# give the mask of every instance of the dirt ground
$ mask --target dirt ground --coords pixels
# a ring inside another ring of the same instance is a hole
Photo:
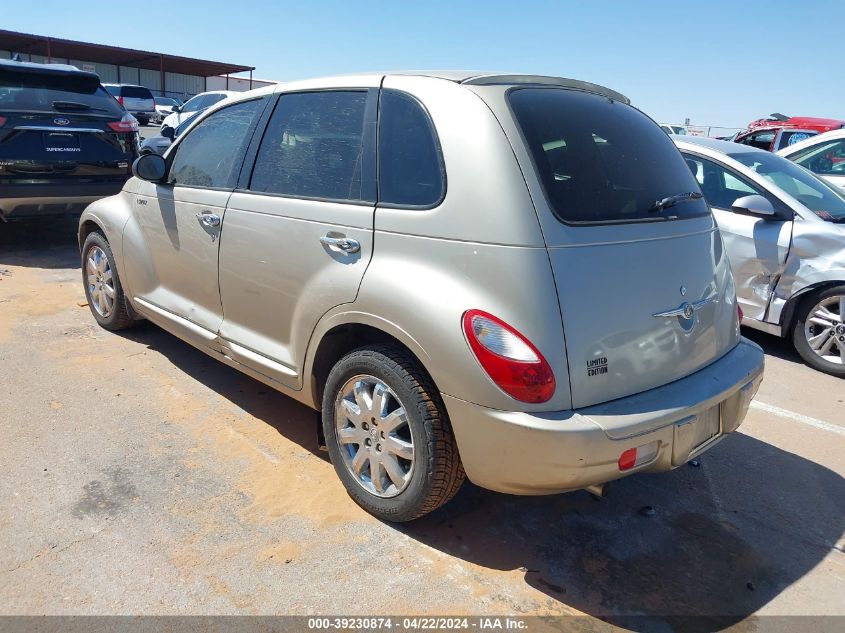
[[[409,526],[384,524],[363,512],[347,497],[324,453],[317,450],[312,411],[221,364],[149,323],[119,335],[98,329],[84,301],[75,240],[75,221],[0,225],[0,560],[0,614],[585,614],[578,626],[588,630],[609,622],[628,628],[626,616],[638,616],[658,625],[684,615],[721,615],[737,625],[750,615],[845,615],[845,382],[805,368],[787,344],[770,336],[745,332],[767,350],[767,376],[744,426],[701,459],[700,467],[686,466],[668,474],[635,476],[617,483],[607,499],[596,500],[584,492],[537,498],[511,497],[467,485],[449,506]],[[646,505],[656,509],[652,517],[639,512]]]

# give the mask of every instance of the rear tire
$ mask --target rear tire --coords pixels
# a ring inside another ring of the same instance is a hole
[[[845,379],[845,285],[838,285],[811,293],[801,301],[797,311],[792,333],[793,344],[804,362],[816,370]]]
[[[97,323],[106,330],[116,331],[132,327],[136,322],[127,303],[108,241],[100,232],[94,231],[88,235],[83,245],[81,265],[84,289],[89,308]]]
[[[438,391],[414,358],[398,346],[379,345],[355,350],[342,358],[330,372],[325,386],[322,405],[322,424],[329,455],[337,473],[353,500],[364,509],[380,519],[393,522],[411,521],[433,511],[447,502],[457,493],[465,477],[448,417]]]

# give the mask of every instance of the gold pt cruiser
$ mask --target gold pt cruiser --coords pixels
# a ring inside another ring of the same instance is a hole
[[[599,493],[606,482],[640,471],[669,471],[715,445],[740,424],[764,374],[762,349],[740,336],[735,288],[720,234],[696,180],[668,136],[620,93],[594,84],[556,77],[447,72],[356,75],[296,82],[229,97],[199,116],[163,155],[140,156],[122,193],[89,205],[79,223],[83,279],[93,316],[105,329],[118,330],[146,318],[205,352],[323,413],[322,431],[335,471],[354,500],[371,513],[389,521],[408,521],[434,510],[455,495],[465,477],[483,487],[514,494],[545,494],[587,488]]]

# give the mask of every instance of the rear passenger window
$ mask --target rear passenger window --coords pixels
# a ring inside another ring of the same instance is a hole
[[[362,200],[362,174],[364,155],[363,134],[367,91],[326,91],[288,94],[281,97],[269,123],[258,153],[249,189],[258,192],[338,200]]]
[[[409,96],[397,92],[384,91],[381,95],[379,121],[379,202],[404,206],[431,206],[440,202],[444,192],[444,179],[439,147],[431,120],[418,102]]]
[[[255,99],[226,107],[211,114],[192,129],[176,148],[169,172],[169,183],[177,185],[217,188],[234,188],[237,181],[254,125],[264,106],[264,99]]]

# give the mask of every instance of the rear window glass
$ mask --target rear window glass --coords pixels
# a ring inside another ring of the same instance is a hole
[[[443,195],[444,184],[442,162],[432,123],[420,104],[408,96],[386,90],[381,96],[379,122],[379,202],[407,206],[429,206],[438,203]]]
[[[144,87],[138,86],[120,86],[120,92],[121,96],[129,98],[144,99],[153,99],[153,96],[150,90]]]
[[[509,100],[517,122],[521,129],[552,210],[560,220],[569,223],[607,223],[674,219],[710,213],[704,199],[688,199],[660,209],[655,208],[657,200],[688,193],[700,193],[699,186],[674,144],[658,125],[634,108],[599,95],[565,89],[525,88],[510,91]]]
[[[123,110],[110,94],[98,83],[85,76],[75,76],[71,74],[61,74],[51,75],[32,72],[22,73],[0,69],[0,111],[71,112],[105,114],[123,116]]]

